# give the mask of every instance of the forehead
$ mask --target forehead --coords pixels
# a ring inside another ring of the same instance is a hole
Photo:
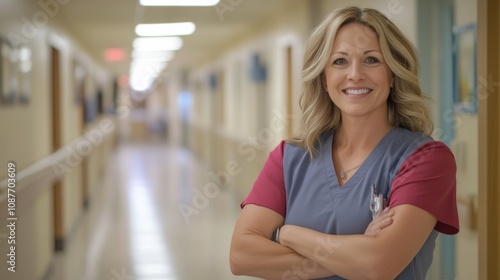
[[[350,23],[343,26],[338,30],[333,43],[333,51],[360,50],[364,50],[368,49],[375,50],[380,50],[379,44],[379,40],[377,34],[373,30],[373,29],[366,25],[358,23]]]

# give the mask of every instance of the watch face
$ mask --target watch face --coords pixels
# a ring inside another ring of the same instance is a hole
[[[271,240],[277,243],[279,243],[279,235],[280,227],[278,227],[273,231]]]

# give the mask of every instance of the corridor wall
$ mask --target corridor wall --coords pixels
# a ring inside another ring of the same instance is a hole
[[[259,172],[270,150],[287,137],[286,127],[290,121],[295,131],[299,126],[299,118],[298,97],[300,93],[300,75],[303,52],[303,43],[310,30],[308,1],[295,1],[294,5],[284,7],[282,13],[274,16],[267,21],[257,24],[241,39],[228,46],[224,54],[217,56],[211,61],[188,70],[188,83],[185,89],[191,97],[192,102],[189,113],[188,134],[188,145],[195,153],[212,171],[216,182],[223,188],[232,190],[239,199],[246,196]],[[292,49],[292,77],[287,78],[286,53],[287,47]],[[287,79],[291,80],[292,88],[287,91]],[[291,99],[292,108],[286,108],[287,99]],[[238,171],[230,174],[229,170],[236,165]],[[231,176],[221,177],[224,172]]]
[[[102,88],[105,98],[105,106],[110,107],[111,85],[111,76],[107,73],[85,52],[74,35],[66,28],[63,21],[57,14],[48,16],[45,10],[34,1],[1,1],[0,6],[0,36],[15,46],[20,43],[31,49],[31,70],[29,76],[30,89],[28,99],[22,102],[17,98],[10,104],[0,104],[0,182],[7,178],[7,162],[15,162],[17,174],[23,171],[53,154],[52,141],[52,115],[51,48],[55,48],[60,52],[61,94],[59,106],[61,117],[58,121],[61,128],[61,145],[64,146],[84,133],[85,129],[97,125],[102,117],[86,123],[83,118],[82,105],[86,98],[91,98],[98,88]],[[41,279],[49,272],[54,253],[54,203],[52,183],[39,183],[34,187],[22,192],[16,197],[16,214],[17,218],[16,237],[18,241],[16,248],[17,272],[13,273],[5,269],[0,270],[0,279]],[[100,146],[91,146],[92,154],[86,163],[78,159],[78,151],[72,154],[72,158],[65,162],[65,166],[51,166],[62,184],[62,224],[64,236],[69,237],[82,212],[82,172],[83,164],[88,164],[87,181],[90,186],[97,186],[98,175],[104,167],[111,146],[106,144],[104,149]],[[76,96],[73,64],[76,59],[87,71],[84,96]],[[3,226],[0,230],[0,244],[1,252],[7,252],[7,228]],[[2,253],[0,260],[5,265],[8,257]],[[5,189],[0,189],[0,196],[5,195]],[[41,21],[42,15],[46,15],[47,21]]]

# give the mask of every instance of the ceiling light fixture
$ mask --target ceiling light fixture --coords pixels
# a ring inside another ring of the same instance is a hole
[[[143,6],[212,6],[217,5],[220,0],[140,0],[140,4]]]
[[[145,91],[150,90],[153,85],[155,81],[160,75],[162,71],[166,68],[167,63],[132,63],[130,69],[130,80],[129,82],[133,90],[141,92]]]
[[[160,72],[167,67],[167,63],[165,62],[156,61],[152,62],[141,62],[133,61],[131,64],[131,70],[134,71],[140,70],[144,72],[145,74],[149,74],[152,76],[156,76],[151,74],[156,73],[154,74],[156,74]]]
[[[131,55],[134,60],[148,60],[157,59],[167,61],[172,60],[173,56],[174,56],[174,52],[170,51],[140,51],[134,50]]]
[[[160,50],[169,51],[178,50],[182,47],[183,43],[182,39],[179,37],[149,37],[145,38],[136,38],[133,43],[134,50],[143,51],[162,51]]]
[[[188,35],[192,34],[196,28],[195,24],[191,22],[182,22],[180,23],[171,23],[149,24],[138,24],[135,29],[136,34],[139,36],[169,36]]]
[[[142,58],[140,59],[133,59],[131,63],[133,64],[136,63],[140,64],[143,63],[147,64],[148,63],[162,63],[169,62],[170,60],[163,58],[158,58],[152,59]]]

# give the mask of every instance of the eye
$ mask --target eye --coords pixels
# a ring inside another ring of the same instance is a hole
[[[374,57],[371,56],[371,57],[366,58],[366,63],[373,64],[378,63],[381,61],[378,58]]]
[[[347,64],[347,60],[343,58],[339,58],[335,60],[334,60],[333,64],[336,65],[342,65]]]

